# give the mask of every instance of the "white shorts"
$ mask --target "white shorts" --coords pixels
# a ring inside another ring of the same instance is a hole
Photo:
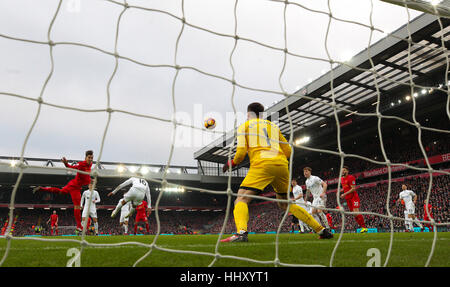
[[[126,205],[122,206],[121,211],[120,217],[120,221],[118,222],[123,223],[126,221],[128,222],[129,218],[124,218],[129,214],[130,210],[130,204],[132,203],[127,203]]]
[[[125,218],[128,213],[129,212],[121,212],[120,219],[119,223],[120,222],[121,223],[128,222],[128,218]]]
[[[404,213],[405,219],[408,219],[408,216],[409,214],[407,210],[405,210]]]
[[[89,210],[86,205],[85,208],[84,206],[82,213],[82,217],[85,218],[89,217],[96,218],[97,218],[97,214],[96,207],[95,207],[91,205],[91,207]]]
[[[124,194],[124,200],[127,202],[131,202],[133,206],[137,207],[137,206],[141,204],[145,197],[145,191],[143,191],[139,189],[131,187],[128,192]]]
[[[313,199],[312,206],[315,208],[325,208],[326,199],[325,198],[323,199],[320,197],[318,197]]]
[[[415,213],[415,207],[412,203],[411,205],[406,206],[406,211],[409,213],[407,214],[414,215]]]

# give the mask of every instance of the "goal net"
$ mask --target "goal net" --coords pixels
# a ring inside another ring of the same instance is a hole
[[[273,122],[279,124],[293,151],[290,160],[290,179],[296,176],[294,162],[296,152],[303,151],[338,157],[335,178],[342,178],[342,167],[352,159],[383,166],[387,175],[384,210],[350,212],[346,209],[340,184],[327,196],[334,205],[323,208],[341,219],[329,265],[333,265],[349,217],[358,214],[383,218],[389,224],[390,240],[384,266],[388,266],[394,238],[394,222],[404,222],[405,218],[392,213],[392,171],[401,168],[424,173],[428,182],[425,203],[429,203],[436,175],[450,176],[449,170],[434,169],[422,140],[422,133],[434,133],[449,136],[450,103],[448,46],[450,38],[449,1],[283,1],[279,0],[227,1],[163,1],[159,2],[107,0],[103,1],[78,0],[18,1],[0,2],[0,9],[10,17],[0,17],[0,60],[7,64],[7,71],[0,84],[0,101],[4,110],[3,121],[10,117],[11,126],[1,130],[4,135],[16,131],[20,132],[20,160],[15,164],[18,174],[9,205],[9,219],[15,216],[15,197],[25,171],[30,168],[68,170],[64,167],[30,165],[23,162],[26,155],[53,152],[61,153],[67,148],[79,150],[92,143],[99,147],[95,152],[95,163],[90,174],[96,187],[97,179],[120,176],[118,172],[106,172],[98,167],[113,154],[139,154],[143,160],[151,160],[152,151],[142,150],[139,141],[123,137],[118,142],[110,139],[130,129],[153,135],[155,154],[159,152],[158,146],[169,146],[161,181],[144,175],[146,180],[162,185],[154,206],[157,223],[156,236],[148,243],[126,242],[114,244],[95,244],[86,239],[84,230],[79,240],[81,251],[86,247],[120,246],[126,244],[142,246],[149,250],[133,264],[137,266],[155,250],[211,257],[210,267],[223,258],[278,266],[312,266],[281,261],[279,255],[279,236],[288,219],[288,211],[284,212],[274,237],[276,247],[273,260],[265,261],[219,253],[219,248],[232,216],[233,202],[237,195],[231,184],[235,171],[220,176],[228,176],[228,188],[224,190],[210,190],[193,186],[182,186],[167,180],[169,168],[183,152],[176,150],[187,139],[179,133],[191,133],[193,142],[199,135],[203,147],[228,139],[220,148],[222,158],[232,159],[236,148],[236,129],[243,119],[242,112],[250,102],[263,101]],[[167,185],[227,196],[227,204],[214,252],[203,252],[167,248],[158,244],[161,227],[159,205]],[[383,120],[391,120],[408,126],[418,133],[416,144],[425,160],[423,166],[392,161],[385,149],[382,124]],[[351,149],[343,148],[341,130],[352,116],[374,119],[377,127],[377,143],[383,156],[376,159],[353,153]],[[445,117],[441,126],[429,126],[415,118],[421,91],[438,93],[446,98]],[[335,149],[316,148],[296,138],[303,128],[319,123],[323,118],[336,130]],[[185,103],[201,103],[207,112],[217,109],[224,119],[215,130],[205,130],[202,121],[188,121],[183,116]],[[81,142],[66,142],[50,135],[67,127],[68,123],[89,127]],[[408,102],[412,110],[408,118],[385,112],[384,104],[396,106],[398,102]],[[434,254],[438,227],[449,227],[449,221],[437,222],[430,216],[430,221],[421,221],[434,227],[434,238],[425,266],[429,265]],[[0,261],[0,266],[7,260],[12,241],[25,239],[11,235],[12,219],[5,230],[6,249]],[[396,59],[383,59],[381,53],[394,44],[403,44],[403,50]],[[438,30],[427,36],[416,34],[423,24],[438,24]],[[300,100],[314,107],[302,118],[295,106]],[[406,87],[410,90],[408,99],[390,93],[396,87]],[[293,204],[292,200],[285,201],[255,194],[255,200]],[[427,74],[440,70],[439,84],[431,79],[423,81]],[[37,129],[42,141],[48,138],[59,143],[59,148],[34,138]],[[356,110],[358,103],[371,101],[371,110]],[[86,73],[84,81],[69,81],[77,73]],[[78,70],[77,62],[89,63],[90,71]],[[49,241],[74,241],[37,237],[26,240]],[[32,57],[36,51],[48,53],[46,57]],[[163,128],[148,128],[154,122],[164,124]],[[353,72],[354,76],[343,83],[341,78]],[[31,18],[24,22],[21,10]],[[318,85],[324,83],[325,92],[321,93]],[[0,165],[9,166],[10,162],[0,161]],[[47,67],[43,74],[37,66]],[[42,129],[42,123],[52,125]]]

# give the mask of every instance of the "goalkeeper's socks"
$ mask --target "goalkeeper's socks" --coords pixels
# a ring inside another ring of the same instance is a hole
[[[146,228],[148,235],[150,233],[149,230],[149,225],[150,224],[146,223]]]
[[[290,204],[289,212],[290,212],[300,220],[307,224],[309,226],[317,233],[318,233],[323,229],[324,229],[319,222],[314,219],[305,209],[297,205],[293,204],[291,206]]]
[[[249,214],[248,207],[247,203],[240,201],[236,203],[233,211],[237,232],[243,231],[247,231],[247,225],[249,218]]]
[[[94,225],[95,231],[98,235],[98,222],[94,222]]]

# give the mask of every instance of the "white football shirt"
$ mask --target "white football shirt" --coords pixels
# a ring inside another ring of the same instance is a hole
[[[414,206],[413,199],[416,194],[411,190],[404,190],[399,194],[399,198],[404,200],[405,206],[405,207]]]
[[[114,195],[118,190],[119,190],[126,186],[127,186],[131,184],[133,188],[136,188],[145,192],[148,190],[149,190],[149,186],[146,180],[140,178],[132,177],[130,178],[118,186],[113,192]]]
[[[317,176],[312,175],[308,178],[307,178],[305,183],[306,185],[306,189],[310,191],[314,198],[320,197],[320,195],[323,191],[322,184],[323,181]]]
[[[305,202],[303,196],[303,192],[301,186],[297,185],[295,186],[294,186],[292,191],[294,198],[296,198],[299,196],[301,197],[294,202],[297,204],[304,204]]]
[[[151,202],[150,189],[148,183],[145,179],[133,177],[132,177],[127,180],[121,184],[112,191],[113,194],[117,193],[122,188],[131,184],[132,185],[127,193],[125,193],[124,198],[128,197],[128,199],[135,201],[136,197],[140,197],[140,193],[144,193],[147,198],[148,207],[149,206],[151,206]],[[136,200],[139,201],[141,200]]]
[[[89,189],[83,192],[80,205],[83,207],[84,206],[88,206],[90,198],[91,198],[91,193]],[[92,209],[96,209],[96,203],[100,202],[100,198],[99,193],[95,190],[93,190],[92,193],[92,200],[90,204],[90,208]]]

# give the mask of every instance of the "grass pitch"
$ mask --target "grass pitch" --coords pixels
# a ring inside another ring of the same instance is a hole
[[[156,246],[147,257],[138,263],[136,267],[207,267],[214,259],[218,235],[161,235],[157,238]],[[58,237],[38,237],[42,239],[52,239],[52,241],[41,241],[28,238],[12,239],[8,255],[2,266],[7,267],[65,267],[74,255],[67,252],[72,248],[81,249],[81,237],[77,236],[69,237]],[[151,244],[156,236],[86,236],[84,240],[97,246],[84,246],[81,254],[80,267],[130,267],[151,249],[138,244]],[[217,259],[213,266],[218,267],[271,267],[276,256],[276,234],[249,234],[249,242],[219,243],[218,252],[223,257]],[[316,234],[289,234],[279,234],[278,243],[278,257],[280,262],[288,264],[297,264],[330,266],[330,259],[337,242],[339,234],[330,240],[319,240]],[[368,249],[375,248],[380,251],[380,261],[382,267],[385,263],[390,241],[390,233],[351,234],[344,234],[336,251],[332,267],[365,267],[368,261],[372,258],[374,254],[368,254]],[[394,233],[392,247],[388,267],[421,267],[425,266],[432,247],[434,233]],[[438,232],[433,255],[429,267],[450,267],[450,232]],[[0,238],[0,256],[4,257],[7,242],[6,238]],[[226,256],[235,256],[241,258],[264,261],[263,263],[258,263],[232,258]],[[202,255],[185,253],[182,251],[193,251],[202,252]],[[57,241],[62,239],[72,242]],[[119,246],[109,245],[119,243]],[[230,236],[226,234],[223,238]]]

